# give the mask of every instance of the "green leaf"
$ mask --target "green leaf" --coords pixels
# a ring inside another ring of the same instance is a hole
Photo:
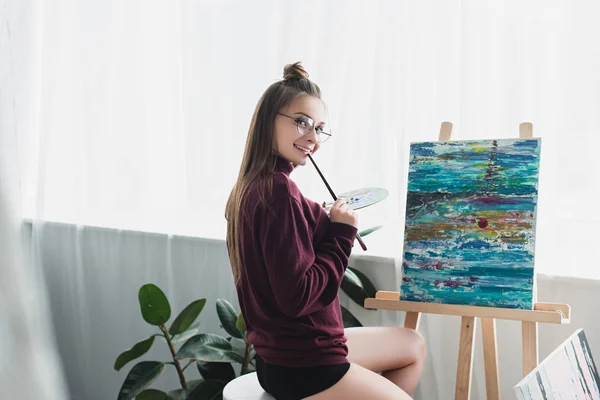
[[[180,334],[173,336],[171,339],[174,344],[177,343],[181,343],[179,342],[185,341],[199,333],[200,333],[200,324],[198,323],[188,329]]]
[[[383,226],[381,225],[379,225],[359,232],[360,237],[364,237],[382,228]]]
[[[240,357],[244,358],[245,356],[246,347],[247,343],[245,339],[235,338],[228,338],[229,342],[230,342],[234,352],[240,356]]]
[[[121,388],[118,396],[118,400],[130,400],[132,399],[151,384],[163,371],[165,367],[165,364],[161,362],[151,361],[142,361],[133,367],[127,376]]]
[[[240,338],[244,338],[240,331],[236,327],[236,322],[238,317],[237,313],[231,304],[226,300],[222,299],[218,299],[216,305],[218,315],[222,325],[225,330],[233,337]]]
[[[202,298],[191,303],[177,316],[175,320],[172,324],[169,330],[169,333],[171,336],[185,332],[189,328],[196,319],[204,307],[206,303],[206,299]]]
[[[148,351],[151,347],[154,341],[154,335],[144,340],[137,343],[131,348],[121,353],[117,358],[114,365],[114,370],[118,371],[125,365],[129,362],[135,359],[140,357]]]
[[[357,304],[362,307],[364,307],[365,299],[369,297],[375,297],[375,294],[368,293],[363,283],[356,272],[356,270],[352,268],[348,268],[344,274],[342,281],[341,289]]]
[[[346,271],[343,277],[341,288],[351,299],[362,307],[364,307],[364,302],[366,298],[374,298],[376,294],[376,290],[370,280],[361,272],[353,268],[349,267]]]
[[[243,336],[246,331],[246,327],[244,318],[242,313],[240,313],[236,321],[236,328],[242,335]]]
[[[344,328],[357,327],[361,327],[363,326],[357,318],[352,314],[345,307],[341,306],[343,322],[344,324]]]
[[[137,400],[168,400],[167,393],[154,389],[148,389],[139,393],[135,398]]]
[[[343,277],[343,281],[346,281],[351,284],[360,287],[362,290],[362,284],[360,280],[357,275],[353,272],[352,268],[348,267]]]
[[[236,377],[234,369],[231,363],[224,363],[202,362],[200,361],[196,363],[199,372],[204,379],[208,380],[215,379],[224,381],[228,382],[232,380]]]
[[[179,350],[176,355],[175,359],[195,359],[200,361],[217,362],[234,362],[243,363],[243,358],[235,353],[231,345],[224,337],[212,334],[204,333],[195,336],[186,341]]]
[[[369,298],[375,298],[376,296],[377,291],[370,279],[364,274],[360,271],[352,267],[347,268],[350,269],[359,279],[362,284],[363,289]],[[364,303],[360,305],[364,306]]]
[[[156,286],[152,284],[146,284],[140,288],[138,296],[142,314],[145,321],[152,325],[157,326],[165,324],[170,317],[171,311],[169,303],[164,293]]]
[[[217,380],[205,380],[196,386],[191,392],[187,400],[217,400],[222,399],[222,392],[227,383],[223,381]]]
[[[182,388],[177,390],[171,391],[167,394],[167,400],[187,400],[190,392],[190,391],[191,390]]]
[[[177,390],[170,391],[167,395],[167,400],[187,400],[190,393],[197,385],[203,381],[204,380],[201,379],[197,380],[186,381],[188,388],[186,389],[182,388]]]
[[[188,390],[192,390],[199,384],[203,381],[205,380],[203,379],[198,379],[194,380],[191,380],[187,382],[188,386]]]

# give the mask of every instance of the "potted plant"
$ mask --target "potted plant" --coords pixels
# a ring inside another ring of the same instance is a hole
[[[126,378],[118,394],[118,400],[134,399],[141,400],[197,400],[220,399],[223,389],[228,382],[237,376],[232,364],[241,364],[240,375],[253,370],[253,359],[255,355],[253,348],[245,339],[245,325],[242,315],[238,315],[232,305],[225,300],[219,299],[216,305],[219,318],[223,327],[230,337],[225,337],[208,333],[199,333],[199,326],[195,322],[206,304],[206,298],[198,299],[189,304],[173,321],[167,329],[171,314],[171,308],[167,298],[160,288],[150,283],[140,287],[138,297],[142,316],[146,322],[158,328],[160,332],[152,335],[120,354],[115,361],[114,369],[118,371],[130,362],[144,355],[152,346],[157,337],[168,346],[172,359],[168,361],[142,361],[133,366]],[[169,365],[173,367],[178,375],[181,388],[166,392],[150,388],[149,387]],[[199,379],[186,380],[184,372],[190,365],[195,365],[200,375]],[[177,349],[180,343],[184,343]]]

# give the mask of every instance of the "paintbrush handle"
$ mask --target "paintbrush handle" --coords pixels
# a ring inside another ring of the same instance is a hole
[[[338,198],[337,197],[330,186],[318,167],[309,153],[308,156],[310,160],[320,176],[326,186],[332,197],[335,202]],[[364,252],[368,249],[367,248],[360,235],[360,234],[356,233],[356,238],[360,245]]]
[[[364,252],[365,250],[366,252],[367,248],[365,244],[362,239],[362,238],[358,232],[356,235],[357,242],[358,241],[362,248]]]

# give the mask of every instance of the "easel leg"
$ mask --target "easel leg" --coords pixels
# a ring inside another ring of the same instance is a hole
[[[535,368],[538,364],[538,326],[537,322],[524,321],[522,324],[522,338],[523,376],[525,376]]]
[[[497,353],[496,330],[496,321],[492,318],[482,318],[482,329],[483,347],[486,382],[486,391],[488,400],[499,400],[499,387],[498,366]]]
[[[420,313],[418,312],[407,312],[405,317],[404,326],[406,328],[412,329],[414,330],[418,330],[420,319]]]
[[[466,400],[470,399],[471,383],[473,362],[474,336],[476,328],[475,321],[475,317],[469,317],[463,316],[461,319],[461,329],[459,349],[457,371],[455,395],[455,400]]]

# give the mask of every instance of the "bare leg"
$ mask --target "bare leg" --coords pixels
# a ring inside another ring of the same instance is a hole
[[[410,400],[411,397],[391,382],[380,375],[356,364],[351,364],[350,368],[343,378],[332,387],[318,394],[306,398],[306,400],[366,400]]]
[[[412,329],[393,327],[361,327],[359,328],[349,328],[345,330],[349,352],[348,358],[351,363],[355,363],[376,373],[380,373],[407,393],[412,395],[420,380],[426,357],[426,348],[425,343],[421,335]]]

